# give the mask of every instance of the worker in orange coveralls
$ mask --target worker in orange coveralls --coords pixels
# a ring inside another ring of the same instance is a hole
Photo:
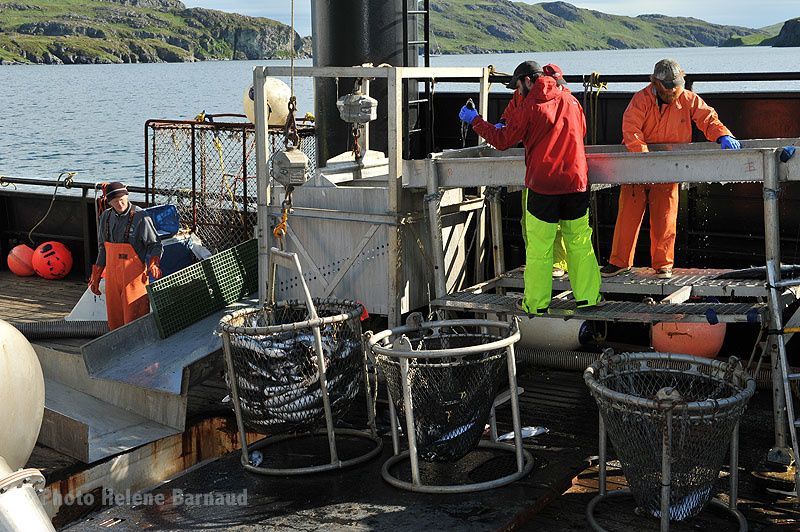
[[[158,238],[153,222],[142,209],[129,203],[127,187],[119,182],[112,182],[105,188],[105,197],[111,208],[105,210],[100,216],[98,231],[98,258],[92,269],[89,287],[94,294],[101,295],[99,285],[104,269],[106,274],[106,302],[109,330],[115,329],[145,315],[150,311],[146,288],[149,280],[148,273],[155,279],[161,278],[160,261],[163,251],[162,245]]]
[[[648,144],[671,144],[692,142],[692,121],[709,141],[716,141],[724,149],[740,149],[740,143],[722,123],[714,109],[705,103],[699,95],[685,89],[684,71],[674,59],[662,59],[655,65],[650,84],[634,95],[623,116],[623,141],[629,152],[648,152]],[[679,183],[660,183],[656,184],[625,184],[620,187],[619,206],[609,263],[601,269],[601,276],[608,277],[629,271],[632,267],[636,244],[645,209],[649,203],[650,211],[651,265],[658,278],[672,277],[679,194]]]
[[[554,243],[553,252],[554,256],[552,274],[553,278],[561,278],[567,273],[567,251],[559,225]],[[519,90],[509,84],[507,88],[515,89],[511,99],[501,116],[500,121],[494,126],[498,129],[505,127],[514,111],[523,102],[523,97]],[[554,64],[547,64],[542,69],[544,74],[555,79],[558,89],[570,92],[563,77],[563,72],[560,67]],[[523,241],[527,248],[526,212],[527,208],[527,187],[524,187],[522,193],[522,211],[521,222]]]

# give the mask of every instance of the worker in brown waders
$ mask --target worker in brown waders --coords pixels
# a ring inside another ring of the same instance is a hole
[[[105,190],[105,198],[111,208],[106,209],[100,216],[98,230],[98,258],[92,269],[89,287],[94,294],[100,295],[99,285],[104,269],[106,276],[106,304],[109,330],[115,329],[149,313],[149,301],[147,295],[148,273],[155,279],[161,278],[160,261],[163,250],[152,221],[142,209],[130,203],[125,185],[119,182],[113,182],[108,184]]]

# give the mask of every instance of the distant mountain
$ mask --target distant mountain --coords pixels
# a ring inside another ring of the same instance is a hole
[[[203,60],[284,58],[290,55],[290,27],[270,19],[252,17],[201,8],[187,8],[179,0],[0,0],[0,63],[16,62],[58,64],[97,63],[174,62]],[[755,45],[800,46],[800,19],[762,29],[711,24],[694,18],[670,17],[655,14],[630,17],[611,15],[561,2],[530,4],[505,0],[431,0],[432,50],[437,53],[527,52],[536,51]],[[295,32],[295,54],[307,58],[311,52],[311,37],[300,38]]]
[[[792,19],[785,22],[778,35],[770,44],[776,47],[800,47],[800,17]]]
[[[505,0],[439,0],[432,3],[431,25],[435,37],[432,41],[433,48],[442,53],[474,53],[647,48],[715,46],[723,45],[733,36],[743,37],[756,36],[759,40],[773,36],[761,30],[742,27],[712,24],[698,19],[651,14],[634,17],[612,15],[592,10],[580,8],[565,2],[530,4]]]
[[[284,58],[290,55],[290,27],[270,19],[252,17],[201,8],[188,9],[179,0],[15,0],[5,3],[0,0],[0,61],[57,64],[100,63],[175,62],[218,59],[249,59]],[[303,39],[295,33],[295,53],[308,57],[311,47],[309,38]]]

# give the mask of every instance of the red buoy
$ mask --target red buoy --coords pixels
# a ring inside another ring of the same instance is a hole
[[[31,276],[35,274],[32,264],[32,258],[34,250],[26,245],[22,244],[14,247],[9,253],[7,257],[7,264],[10,271],[18,276]]]
[[[33,268],[38,275],[47,279],[60,279],[69,274],[73,264],[72,256],[68,248],[63,243],[52,241],[44,243],[37,247],[33,254],[32,263]]]
[[[726,323],[711,324],[705,323],[662,322],[652,325],[652,343],[654,350],[658,352],[677,353],[709,358],[714,358],[718,355],[723,343],[726,331]]]

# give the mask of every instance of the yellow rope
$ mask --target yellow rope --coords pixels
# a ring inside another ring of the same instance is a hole
[[[224,185],[228,192],[231,200],[234,211],[238,212],[238,207],[236,202],[235,195],[233,191],[228,182],[227,176],[225,173],[225,168],[222,145],[216,133],[213,138],[213,141],[218,153],[220,164],[221,173]]]
[[[284,206],[282,215],[281,220],[276,226],[273,231],[274,236],[281,242],[281,248],[283,238],[287,233],[288,222],[289,208],[288,206]]]
[[[589,90],[589,96],[588,103],[590,103],[589,116],[591,139],[591,144],[597,144],[597,124],[600,92],[608,88],[607,82],[600,81],[600,73],[595,71],[591,73],[588,81],[584,81],[584,88]]]

